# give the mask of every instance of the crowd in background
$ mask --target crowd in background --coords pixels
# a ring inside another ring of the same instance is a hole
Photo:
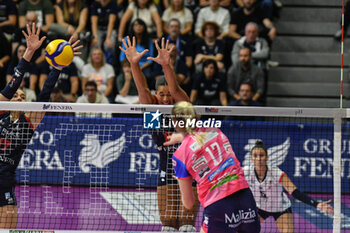
[[[273,21],[278,14],[278,8],[282,6],[278,0],[131,0],[59,0],[0,0],[0,90],[11,79],[16,66],[23,55],[26,45],[22,30],[26,31],[26,24],[36,23],[41,29],[41,36],[48,36],[40,49],[33,55],[31,70],[25,74],[23,82],[21,86],[25,92],[29,101],[35,101],[37,93],[41,90],[51,68],[45,61],[45,48],[49,41],[59,38],[67,39],[72,36],[80,40],[84,47],[82,55],[74,58],[72,64],[63,69],[56,87],[51,96],[51,101],[56,102],[100,103],[138,103],[137,91],[126,55],[118,48],[125,36],[136,37],[137,51],[149,50],[139,63],[150,88],[154,87],[156,80],[164,74],[161,67],[146,58],[157,56],[153,41],[163,37],[175,45],[171,58],[171,64],[175,71],[178,82],[190,97],[192,103],[202,105],[212,105],[259,106],[264,104],[268,75],[268,66],[274,63],[269,61],[270,47],[277,34]]]

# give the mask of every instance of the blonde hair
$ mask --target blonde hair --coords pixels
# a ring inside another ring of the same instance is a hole
[[[176,103],[172,109],[172,118],[176,121],[181,121],[185,122],[192,121],[194,118],[196,122],[197,120],[197,114],[196,114],[194,106],[190,103],[186,101],[181,101],[177,103]],[[185,131],[189,134],[193,135],[198,143],[203,146],[204,140],[206,137],[207,133],[196,133],[195,130],[195,125],[192,127],[190,123],[189,125],[185,124],[184,127]]]

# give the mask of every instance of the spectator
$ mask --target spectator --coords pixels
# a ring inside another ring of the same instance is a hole
[[[50,31],[56,32],[59,36],[63,36],[67,38],[73,35],[76,41],[79,37],[80,33],[82,33],[85,29],[88,18],[88,9],[83,0],[64,0],[55,6],[55,12],[57,23],[51,24]]]
[[[255,23],[251,22],[246,25],[245,32],[245,36],[235,42],[231,55],[232,62],[233,66],[239,62],[239,51],[243,48],[248,48],[251,52],[253,62],[258,66],[264,69],[266,68],[266,62],[269,56],[269,47],[267,41],[263,38],[258,37],[258,25]]]
[[[223,76],[219,73],[216,61],[209,59],[204,62],[203,67],[203,71],[195,77],[192,88],[190,98],[191,102],[198,105],[218,105],[227,106],[227,96],[225,86],[225,81]]]
[[[25,94],[26,98],[26,102],[36,102],[36,94],[33,90],[29,90],[31,89],[25,87],[25,82],[23,79],[20,85],[21,90],[22,89]]]
[[[229,32],[230,14],[228,10],[224,8],[220,7],[219,2],[220,4],[220,0],[209,0],[210,5],[200,10],[197,17],[197,21],[195,27],[195,33],[200,37],[204,37],[203,30],[201,30],[205,22],[216,22],[219,27],[219,33],[216,37],[219,39],[223,39]]]
[[[63,97],[63,93],[62,90],[61,90],[57,87],[55,87],[52,91],[50,95],[50,102],[68,102],[68,100],[67,99]]]
[[[186,65],[190,71],[193,63],[192,50],[192,48],[191,43],[186,40],[182,35],[180,30],[181,26],[181,24],[179,20],[174,18],[168,22],[168,28],[167,30],[169,34],[166,38],[171,43],[175,44],[176,47],[178,52],[178,58],[183,61],[185,61]]]
[[[182,35],[187,35],[191,33],[193,26],[193,17],[192,13],[189,9],[185,7],[184,2],[184,0],[172,0],[171,5],[169,8],[165,10],[162,16],[163,26],[163,31],[167,33],[168,34],[170,34],[169,27],[171,19],[177,19],[179,22],[179,26],[182,28],[179,28],[181,36]]]
[[[9,43],[4,34],[0,29],[0,48],[1,46],[0,53],[0,89],[4,88],[6,83],[5,84],[6,77],[7,65],[11,58],[11,51]]]
[[[229,8],[233,5],[235,4],[234,1],[236,0],[233,0],[233,2],[230,1],[232,0],[220,0],[219,2],[220,6],[228,9]],[[210,5],[210,0],[199,0],[199,6],[202,7],[206,7]]]
[[[232,38],[237,40],[241,38],[244,34],[245,27],[249,22],[253,22],[260,26],[259,30],[260,32],[259,34],[263,37],[272,41],[276,38],[276,29],[271,21],[264,13],[260,8],[256,6],[256,0],[243,0],[243,7],[232,13],[230,25],[229,36]]]
[[[89,81],[85,83],[84,88],[84,94],[77,99],[77,103],[88,103],[92,104],[95,103],[108,104],[109,102],[107,98],[101,93],[97,90],[97,84],[93,81]],[[82,117],[108,117],[106,118],[111,117],[111,113],[102,113],[94,112],[96,113],[86,112],[80,112],[75,114],[77,115],[75,116]]]
[[[15,51],[12,56],[12,58],[7,70],[6,77],[6,82],[8,83],[13,77],[15,67],[17,66],[19,62],[23,57],[24,53],[26,49],[26,45],[24,44],[19,44],[15,50]],[[23,76],[23,84],[22,89],[27,88],[35,93],[38,80],[38,76],[37,71],[35,64],[31,64],[30,68]]]
[[[140,19],[137,19],[132,23],[131,28],[130,38],[133,38],[135,35],[136,41],[136,50],[139,52],[143,51],[146,49],[150,50],[140,59],[139,64],[141,68],[142,71],[146,77],[148,84],[153,84],[152,86],[154,86],[154,79],[152,76],[152,72],[151,65],[153,63],[151,60],[147,60],[147,57],[152,57],[154,53],[154,49],[152,40],[150,39],[147,31],[147,27],[144,21]],[[126,59],[126,57],[125,53],[121,51],[120,54],[120,62],[121,62]],[[125,48],[124,44],[122,44],[122,47]]]
[[[14,0],[1,0],[0,3],[0,28],[5,34],[9,34],[11,35],[14,31],[16,27],[17,21],[17,9],[16,4],[12,1]]]
[[[225,68],[223,63],[224,45],[223,41],[216,39],[219,34],[219,26],[214,22],[205,22],[202,27],[202,33],[204,36],[204,38],[199,40],[196,45],[195,54],[195,58],[194,63],[196,67],[195,68],[197,73],[202,71],[202,66],[203,62],[209,59],[215,60],[220,71],[224,71]]]
[[[17,29],[12,36],[12,52],[14,52],[16,48],[17,48],[19,44],[26,44],[26,39],[23,34],[22,31],[28,33],[27,31],[27,27],[24,26],[24,27]],[[32,62],[38,65],[42,63],[45,59],[45,49],[48,43],[48,40],[45,40],[39,49],[35,51],[31,61]],[[31,27],[32,27],[32,23],[35,23],[36,27],[38,24],[38,18],[36,13],[34,12],[27,12],[25,18],[25,26],[27,23]],[[44,31],[41,30],[39,36],[41,38],[47,35]],[[39,65],[38,68],[40,68]]]
[[[113,65],[115,60],[115,46],[117,33],[115,29],[114,30],[117,18],[117,8],[116,1],[110,0],[101,0],[97,1],[95,0],[91,6],[91,29],[93,37],[91,44],[92,47],[96,47],[103,48],[108,63]]]
[[[350,24],[350,0],[346,0],[344,8],[344,40],[346,37],[348,28]],[[338,40],[340,40],[342,36],[342,27],[340,22],[340,29],[335,33],[334,38]]]
[[[56,83],[56,87],[62,92],[62,95],[67,101],[64,102],[76,102],[78,92],[79,88],[79,80],[77,72],[77,68],[73,62],[68,66],[63,68],[60,74]],[[48,75],[52,69],[52,66],[50,66],[45,62],[44,68],[40,75],[39,81],[39,85],[40,89],[41,90],[46,80]]]
[[[119,93],[116,97],[115,102],[120,103],[124,103],[129,104],[136,103],[138,100],[138,93],[134,80],[132,76],[131,67],[129,61],[126,59],[121,62],[122,72],[117,77],[116,82],[116,86]]]
[[[143,20],[147,26],[147,32],[152,36],[150,37],[155,37],[160,38],[162,35],[162,22],[159,14],[156,7],[152,2],[152,0],[135,0],[130,3],[128,8],[125,12],[121,20],[119,28],[118,39],[120,43],[124,36],[126,30],[126,26],[131,18],[131,24],[137,19]]]
[[[82,89],[85,94],[85,86],[88,81],[93,81],[97,84],[97,88],[99,92],[100,92],[112,102],[114,101],[113,95],[114,77],[115,75],[113,67],[105,62],[105,56],[100,48],[93,48],[91,51],[88,64],[84,65],[82,72]]]
[[[247,48],[242,48],[239,52],[239,62],[235,66],[231,66],[228,72],[228,78],[227,82],[228,90],[229,97],[239,101],[240,97],[238,94],[241,83],[247,82],[251,83],[255,94],[252,99],[255,101],[259,100],[264,93],[265,85],[264,74],[261,68],[257,67],[256,65],[251,62],[251,51]]]
[[[37,16],[38,22],[35,26],[40,26],[42,31],[47,32],[50,28],[51,25],[54,21],[54,9],[52,4],[50,0],[24,0],[19,3],[18,11],[19,17],[19,26],[20,28],[24,28],[26,24],[26,16],[28,12],[34,12]]]
[[[230,104],[230,106],[260,106],[262,105],[258,102],[253,100],[254,93],[253,88],[251,84],[247,82],[244,82],[240,84],[239,91],[238,93],[239,99],[233,100]]]
[[[189,90],[190,86],[190,75],[185,63],[180,59],[179,60],[178,53],[177,49],[174,44],[174,49],[171,51],[170,56],[170,66],[172,66],[175,72],[175,74],[177,81],[181,88],[185,90],[188,94]],[[153,74],[154,74],[156,80],[164,75],[164,73],[162,70],[161,66],[157,63],[155,63],[154,66],[154,70]]]

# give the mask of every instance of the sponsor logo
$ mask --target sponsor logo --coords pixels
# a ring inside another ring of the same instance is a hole
[[[257,215],[256,214],[255,210],[253,210],[249,208],[248,211],[240,210],[239,209],[238,213],[232,213],[232,215],[230,216],[225,213],[225,223],[229,225],[229,227],[236,227],[242,223],[250,223],[254,222]]]
[[[160,111],[158,110],[155,112],[144,112],[143,117],[143,128],[148,129],[160,129],[161,125],[161,121],[160,118],[162,113],[158,112]]]
[[[85,146],[81,149],[79,157],[79,166],[81,170],[85,173],[90,173],[91,167],[87,165],[92,165],[99,168],[104,168],[110,163],[118,159],[120,155],[124,148],[124,145],[126,141],[125,133],[123,133],[121,137],[114,141],[110,141],[102,145],[101,146],[98,137],[98,135],[94,134],[85,134],[84,139],[79,144]]]
[[[227,168],[231,166],[235,165],[235,163],[232,157],[231,157],[225,161],[225,162],[221,164],[219,168],[211,174],[210,174],[208,178],[210,183],[214,178],[215,176]]]
[[[142,112],[146,111],[146,108],[140,107],[131,107],[130,110],[133,111],[142,111]]]
[[[42,109],[45,110],[71,110],[73,109],[72,106],[63,106],[59,105],[47,104],[43,104],[43,105]]]
[[[204,165],[207,164],[207,159],[206,161],[205,157],[200,157],[198,160],[193,163],[192,169],[196,172]]]
[[[214,112],[216,113],[220,110],[217,108],[205,108],[205,112]]]

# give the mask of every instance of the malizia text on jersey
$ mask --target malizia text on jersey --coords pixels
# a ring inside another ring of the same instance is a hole
[[[162,118],[162,127],[165,128],[174,128],[177,126],[179,126],[181,128],[190,128],[188,127],[195,128],[203,128],[201,127],[210,128],[208,127],[220,128],[222,123],[221,120],[216,120],[215,118],[211,118],[204,120],[188,119],[184,120],[172,121],[171,118]]]

